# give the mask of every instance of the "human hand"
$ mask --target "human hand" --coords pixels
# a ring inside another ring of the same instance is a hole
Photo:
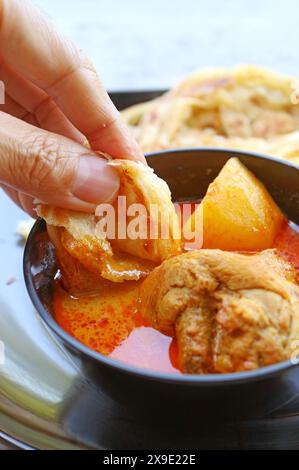
[[[106,152],[114,158],[121,157],[144,161],[143,155],[107,94],[92,65],[80,50],[57,32],[53,26],[29,1],[7,0],[0,0],[0,77],[5,87],[5,104],[0,105],[0,183],[5,192],[21,207],[34,216],[33,198],[61,207],[89,212],[93,211],[98,203],[112,201],[117,193],[119,185],[118,175],[94,151]],[[90,149],[85,145],[88,141]]]

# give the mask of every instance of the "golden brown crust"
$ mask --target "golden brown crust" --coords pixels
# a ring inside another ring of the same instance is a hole
[[[48,225],[47,228],[48,234],[51,241],[55,247],[57,261],[62,277],[64,286],[71,294],[76,296],[83,293],[93,293],[98,292],[100,288],[101,280],[92,272],[84,267],[76,258],[72,257],[64,247],[61,241],[61,235],[65,229]]]

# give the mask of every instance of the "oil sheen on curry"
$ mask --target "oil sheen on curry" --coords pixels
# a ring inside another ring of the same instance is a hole
[[[71,335],[95,351],[131,365],[162,372],[195,374],[224,373],[251,370],[289,359],[299,338],[299,228],[287,220],[260,181],[237,158],[231,158],[210,186],[204,198],[196,205],[187,222],[182,225],[178,212],[173,205],[168,185],[142,164],[121,160],[111,162],[120,177],[120,192],[131,204],[140,203],[146,208],[146,220],[157,224],[159,236],[155,238],[126,239],[101,235],[97,229],[98,215],[83,214],[42,205],[37,210],[46,221],[50,238],[55,247],[60,276],[55,282],[54,307],[56,321]],[[203,243],[190,249],[190,237],[186,238],[186,233],[196,233],[197,226],[201,226]],[[162,214],[168,214],[169,226],[167,239],[161,235]],[[129,227],[133,217],[128,215],[122,223]],[[119,207],[115,204],[115,217],[119,219]],[[158,208],[153,215],[150,208],[153,203]],[[201,216],[202,224],[196,224]]]

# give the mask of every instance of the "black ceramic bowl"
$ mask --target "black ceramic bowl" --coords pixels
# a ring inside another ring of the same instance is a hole
[[[26,245],[24,257],[24,272],[26,285],[32,301],[39,315],[62,344],[81,365],[86,373],[96,385],[115,398],[123,400],[127,403],[136,404],[145,401],[155,407],[169,402],[178,404],[183,401],[198,406],[204,404],[205,410],[208,403],[214,406],[221,403],[222,412],[224,402],[228,411],[233,405],[250,410],[252,406],[257,407],[257,403],[264,407],[275,406],[275,400],[288,399],[290,393],[294,393],[298,370],[289,360],[267,367],[248,372],[219,375],[174,375],[137,368],[104,356],[92,350],[69,335],[57,324],[52,314],[52,280],[56,269],[54,250],[49,241],[45,229],[45,222],[38,220],[31,231]],[[168,151],[148,154],[148,162],[159,176],[166,180],[170,187],[174,200],[202,197],[227,160],[233,156],[237,157],[264,183],[280,207],[292,222],[299,224],[299,169],[293,165],[262,156],[243,152],[214,149],[193,149]]]

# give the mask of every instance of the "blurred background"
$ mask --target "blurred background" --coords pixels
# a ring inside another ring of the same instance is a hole
[[[45,14],[52,18],[61,31],[73,39],[92,59],[106,86],[110,90],[157,88],[168,88],[189,73],[203,66],[229,65],[251,63],[271,67],[279,71],[299,76],[298,63],[299,30],[298,25],[299,2],[295,0],[225,0],[148,0],[33,0]]]

